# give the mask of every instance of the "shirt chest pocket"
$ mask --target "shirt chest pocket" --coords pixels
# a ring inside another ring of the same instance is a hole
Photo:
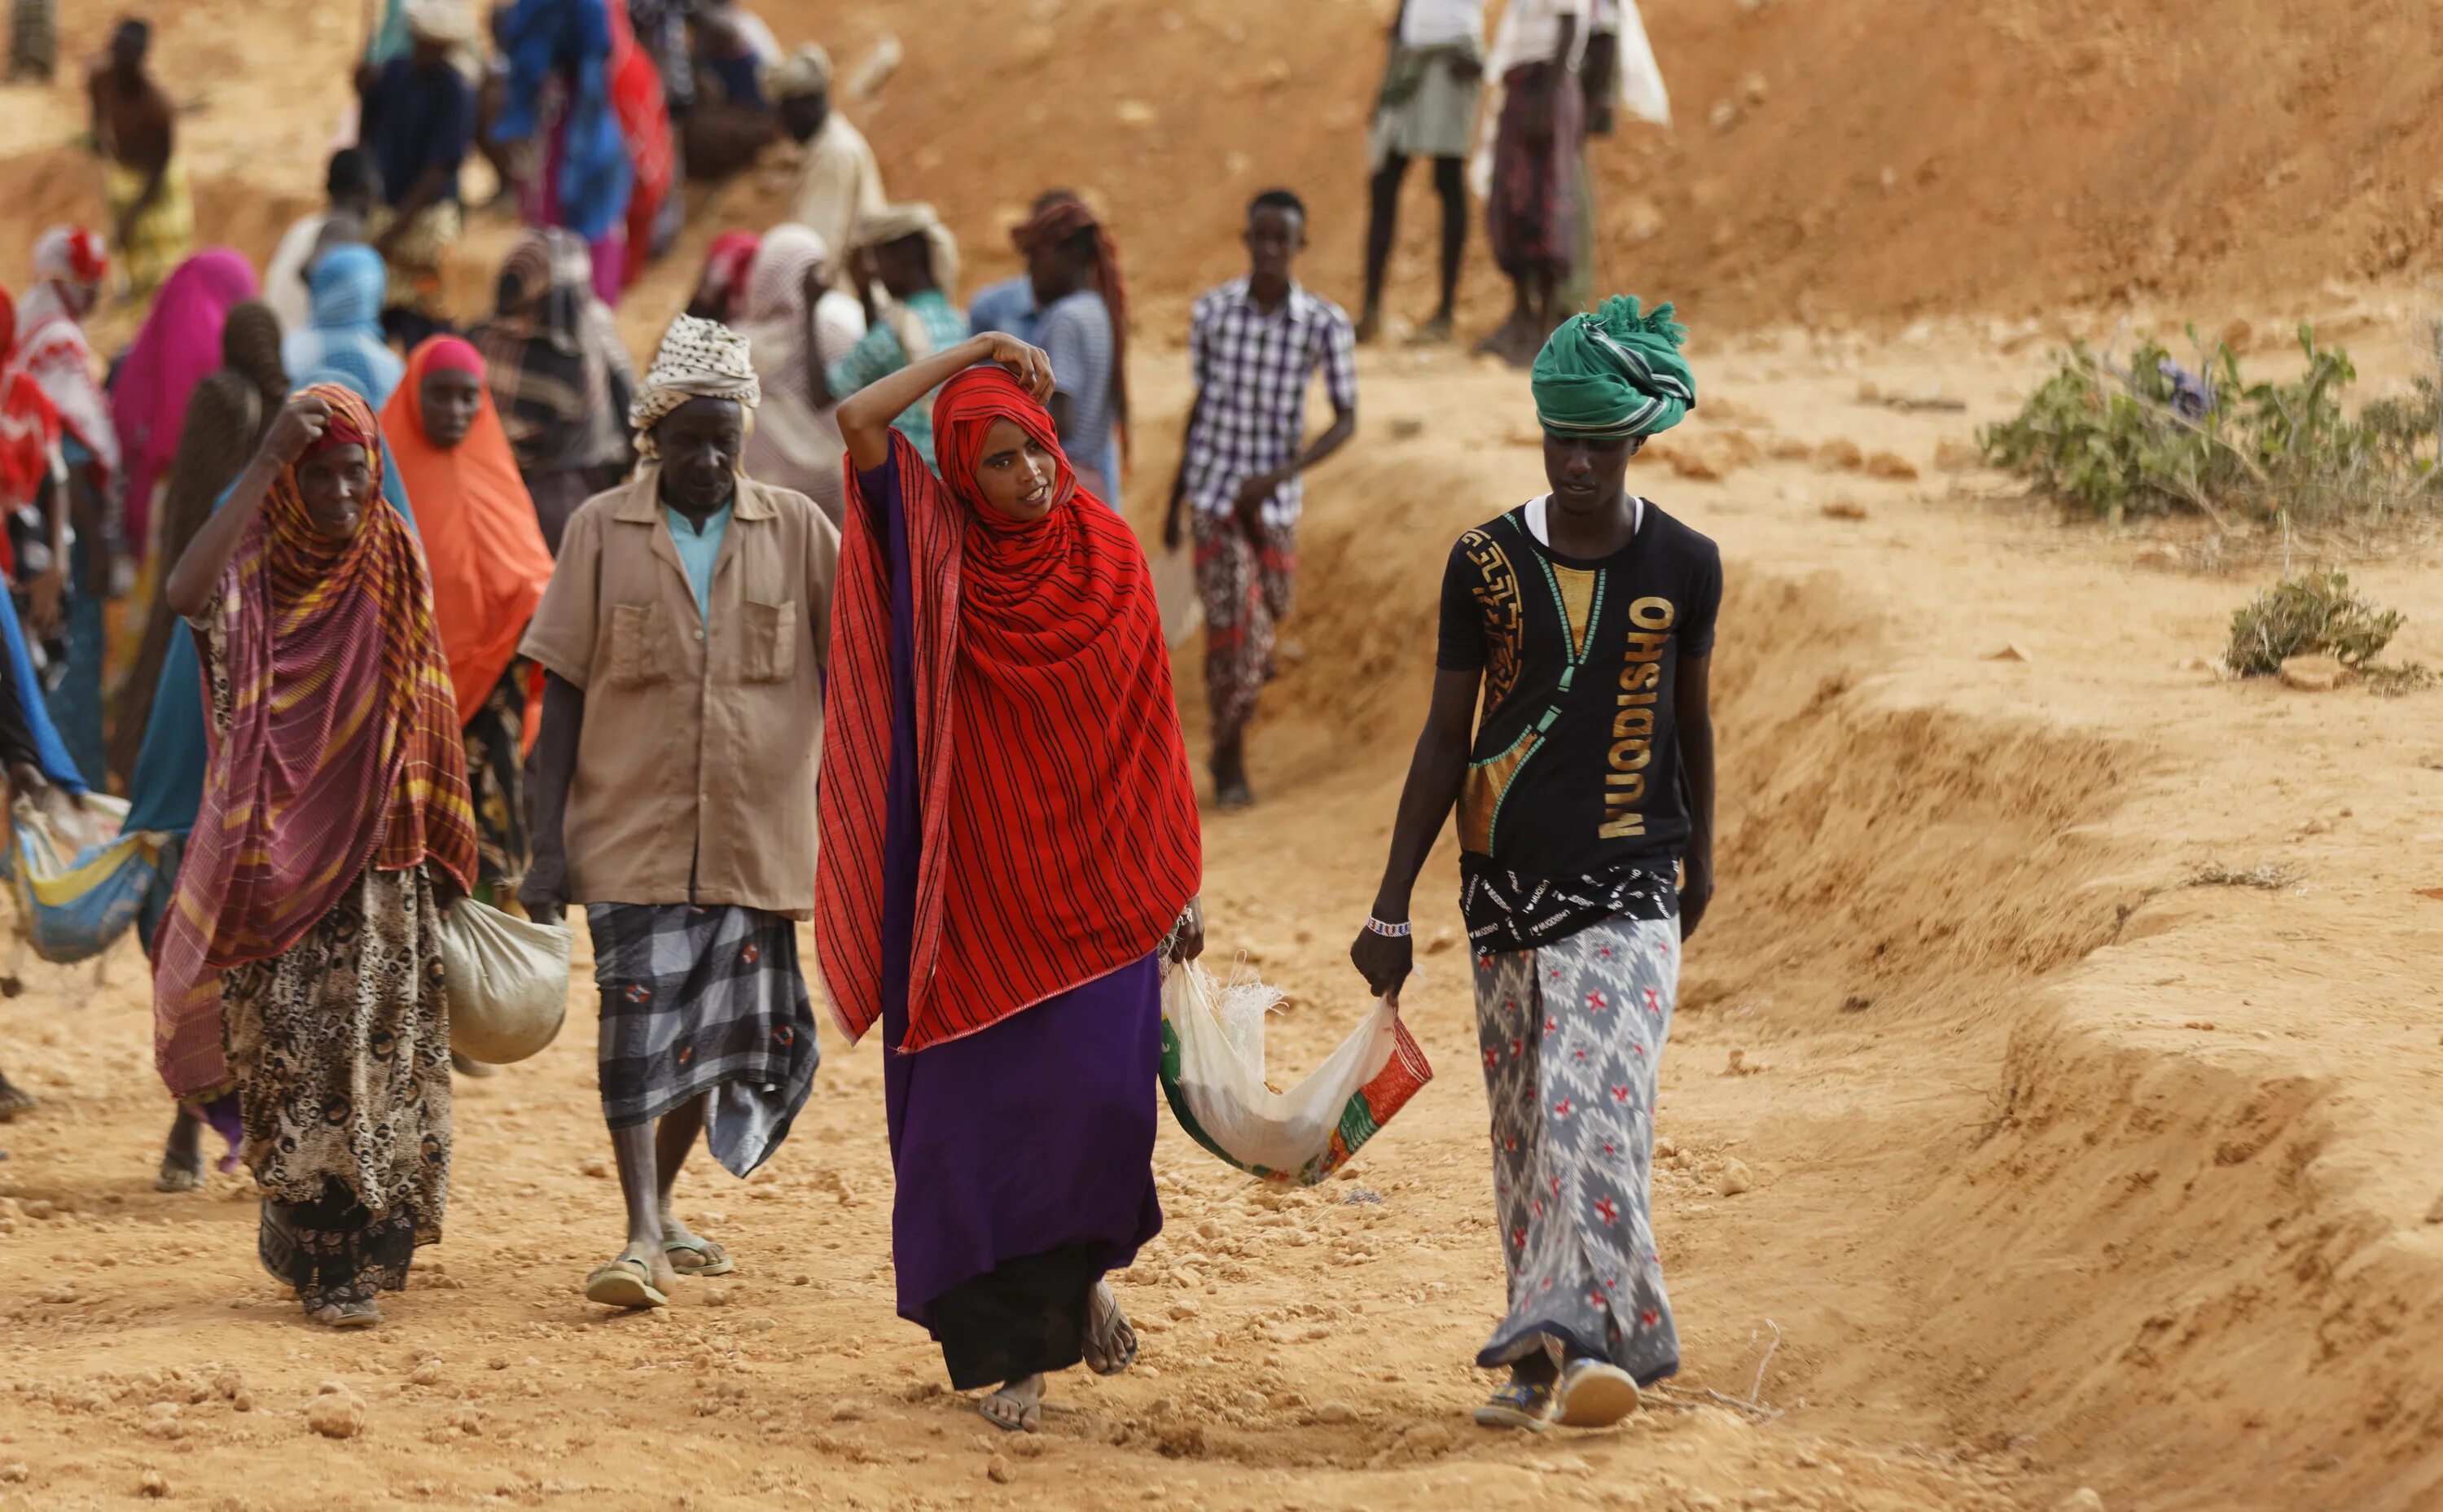
[[[800,636],[799,605],[795,600],[772,604],[749,599],[744,603],[743,638],[740,659],[740,681],[752,683],[788,683],[795,678]]]
[[[657,604],[616,604],[613,609],[611,628],[609,679],[615,687],[634,688],[667,681],[672,673],[664,645],[664,612]]]

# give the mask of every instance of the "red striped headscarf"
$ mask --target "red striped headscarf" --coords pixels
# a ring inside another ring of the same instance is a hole
[[[917,786],[922,820],[906,1051],[961,1037],[1143,957],[1160,943],[1202,881],[1201,831],[1151,578],[1136,537],[1111,509],[1080,489],[1047,412],[999,367],[973,367],[942,387],[932,413],[941,477],[894,431],[913,596]],[[852,473],[836,594],[819,811],[817,955],[836,1022],[854,1040],[880,1019],[885,819],[893,702],[890,660],[891,586],[883,521]],[[1042,519],[1022,523],[992,513],[973,482],[988,427],[1006,417],[1057,457],[1056,502]]]
[[[331,423],[311,452],[349,444],[364,446],[373,473],[363,522],[351,538],[334,541],[314,529],[292,465],[279,474],[216,591],[212,612],[223,624],[230,694],[229,727],[213,737],[200,808],[156,954],[156,1061],[172,1092],[187,1098],[226,1087],[218,977],[233,966],[272,958],[297,944],[368,869],[398,872],[431,861],[467,888],[476,874],[476,838],[452,684],[434,621],[423,552],[404,520],[380,500],[380,430],[365,401],[345,387],[324,383],[304,391],[331,406]]]

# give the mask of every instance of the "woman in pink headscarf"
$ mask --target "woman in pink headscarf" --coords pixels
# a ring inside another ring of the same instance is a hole
[[[180,264],[165,282],[111,386],[112,414],[122,451],[127,485],[123,507],[128,547],[140,562],[148,552],[151,510],[156,483],[166,477],[175,455],[188,400],[197,382],[222,365],[222,334],[230,309],[258,295],[257,278],[243,255],[222,246],[200,252]]]

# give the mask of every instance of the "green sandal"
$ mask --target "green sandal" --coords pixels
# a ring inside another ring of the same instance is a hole
[[[716,1277],[733,1273],[736,1267],[733,1260],[718,1243],[696,1236],[665,1241],[664,1249],[673,1268],[685,1276]]]
[[[1548,1385],[1534,1385],[1514,1381],[1496,1390],[1486,1403],[1475,1410],[1474,1422],[1485,1428],[1520,1430],[1540,1433],[1546,1431],[1551,1424],[1554,1396],[1552,1388]]]
[[[598,1267],[588,1276],[583,1295],[591,1302],[629,1309],[639,1309],[667,1306],[669,1298],[652,1284],[652,1269],[645,1261],[630,1256],[622,1256]]]

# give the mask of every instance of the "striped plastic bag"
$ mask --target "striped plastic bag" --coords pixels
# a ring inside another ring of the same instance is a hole
[[[1388,1002],[1380,1002],[1322,1065],[1287,1091],[1275,1091],[1264,1079],[1264,1021],[1282,994],[1253,980],[1219,987],[1201,967],[1189,964],[1172,969],[1164,985],[1161,1083],[1176,1120],[1197,1143],[1233,1166],[1278,1185],[1313,1185],[1331,1176],[1432,1077],[1431,1067]]]
[[[92,792],[83,798],[83,835],[73,820],[55,820],[26,800],[12,806],[12,870],[25,940],[43,960],[70,965],[102,954],[135,922],[156,880],[160,835],[119,831],[129,809],[126,800]]]

